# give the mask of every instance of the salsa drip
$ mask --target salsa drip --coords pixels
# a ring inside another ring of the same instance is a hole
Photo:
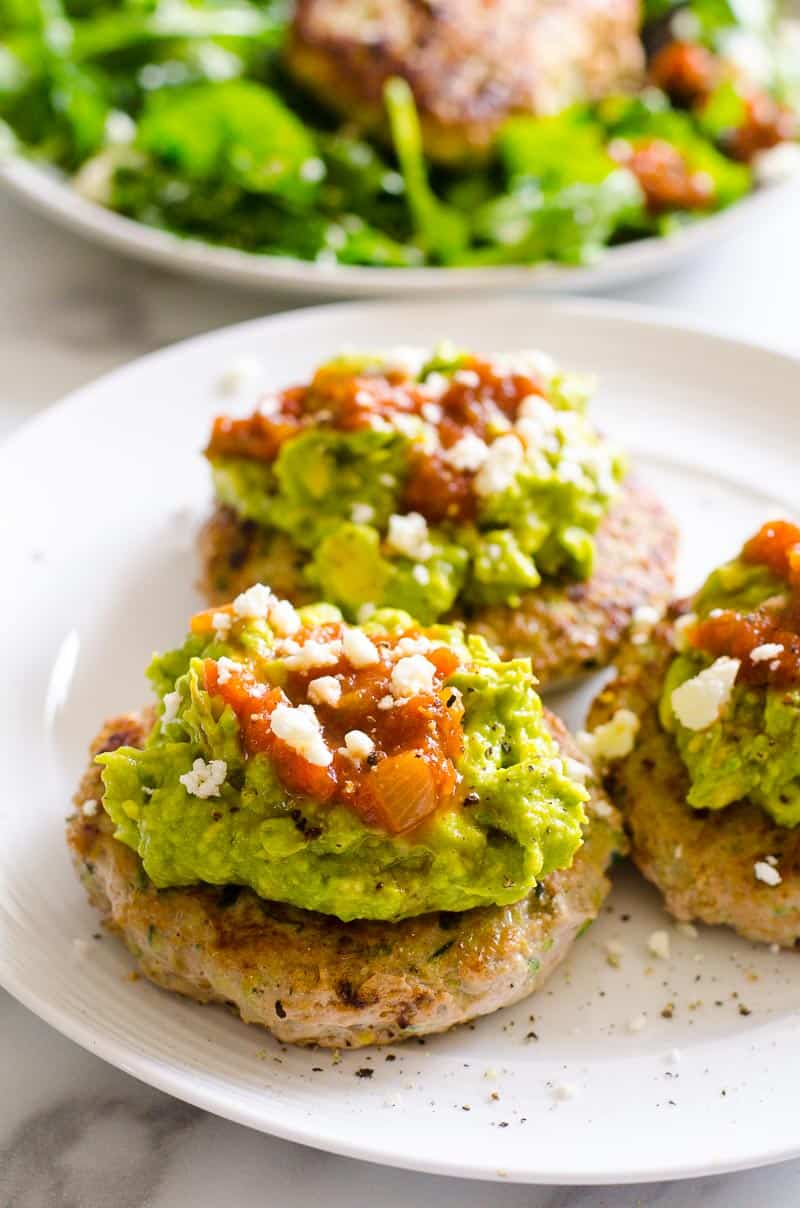
[[[283,443],[308,429],[322,425],[335,431],[354,432],[384,423],[401,429],[404,417],[417,416],[437,430],[438,447],[431,450],[413,449],[400,503],[404,511],[418,511],[430,521],[473,519],[477,502],[472,488],[473,472],[456,468],[442,455],[468,433],[489,443],[515,420],[521,402],[530,395],[543,396],[543,383],[531,374],[500,371],[488,361],[466,356],[441,392],[410,378],[403,370],[354,371],[334,365],[319,368],[308,386],[296,386],[279,393],[267,409],[264,404],[246,419],[218,416],[205,454],[210,458],[233,457],[272,462],[277,456]]]
[[[463,747],[461,695],[444,683],[459,665],[456,655],[444,646],[434,646],[424,654],[436,669],[432,691],[392,701],[391,708],[378,707],[391,698],[390,678],[395,661],[394,648],[402,638],[421,639],[425,632],[417,629],[373,638],[381,660],[373,665],[355,669],[345,657],[323,668],[290,670],[281,686],[264,685],[247,669],[229,671],[222,681],[217,661],[206,659],[204,667],[205,687],[211,695],[221,697],[237,714],[245,756],[267,753],[281,781],[290,791],[320,802],[340,802],[350,807],[365,823],[394,835],[411,832],[437,811],[455,805],[460,777],[455,765]],[[314,765],[271,730],[270,716],[278,704],[295,706],[308,703],[308,684],[321,676],[337,677],[342,693],[335,705],[317,702],[313,705],[333,761],[326,767]],[[355,759],[346,751],[345,735],[354,729],[367,734],[375,746],[365,759]],[[302,630],[299,642],[340,640],[343,628],[337,622]]]
[[[785,521],[766,523],[744,546],[741,557],[744,562],[765,566],[777,577],[785,581],[789,590],[746,615],[733,610],[718,610],[691,628],[687,636],[692,646],[715,656],[726,655],[742,660],[736,682],[789,688],[800,683],[800,527]],[[752,659],[752,653],[765,646],[782,647],[767,658]]]

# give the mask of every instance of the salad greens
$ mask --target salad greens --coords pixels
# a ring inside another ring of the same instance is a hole
[[[485,164],[444,168],[426,157],[413,94],[404,79],[390,79],[385,87],[386,140],[370,142],[303,93],[286,72],[281,53],[291,15],[289,0],[0,0],[0,141],[61,168],[85,195],[143,223],[246,251],[328,262],[392,267],[532,263],[544,260],[586,264],[610,243],[658,234],[736,201],[753,187],[752,170],[724,154],[724,138],[745,116],[742,95],[730,80],[720,86],[699,113],[675,109],[664,94],[651,87],[634,96],[613,96],[546,117],[514,116],[499,131],[492,156]],[[707,206],[654,205],[634,166],[609,153],[620,140],[666,142],[710,187]],[[647,0],[644,37],[679,13],[695,22],[697,39],[716,49],[732,34],[750,29],[733,0]],[[799,97],[798,75],[781,66],[776,52],[772,94]],[[757,32],[764,46],[772,46],[772,5],[766,4]]]

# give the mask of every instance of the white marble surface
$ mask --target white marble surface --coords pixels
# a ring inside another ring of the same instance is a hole
[[[173,1101],[123,1075],[63,1039],[0,990],[0,1207],[8,1208],[211,1208],[266,1204],[300,1208],[323,1199],[330,1208],[375,1203],[391,1208],[416,1204],[458,1208],[650,1208],[740,1208],[757,1203],[779,1208],[797,1205],[800,1161],[750,1173],[669,1185],[590,1189],[491,1186],[392,1171],[319,1153],[250,1132]],[[0,197],[0,436],[78,385],[131,358],[191,334],[281,308],[278,301],[166,275],[86,245]],[[727,246],[713,250],[680,274],[618,292],[615,296],[674,309],[725,329],[800,354],[800,189],[774,204],[758,227]]]

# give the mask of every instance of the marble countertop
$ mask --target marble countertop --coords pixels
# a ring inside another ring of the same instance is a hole
[[[796,1205],[800,1161],[742,1174],[683,1183],[591,1189],[519,1187],[473,1183],[394,1171],[324,1154],[248,1131],[172,1100],[136,1082],[68,1042],[0,990],[0,1207],[16,1208],[210,1208],[268,1204],[297,1208],[322,1200],[331,1208],[373,1203],[389,1208],[418,1204],[449,1208],[650,1208],[742,1208],[756,1202],[779,1208]],[[69,390],[130,359],[184,337],[281,308],[281,301],[166,274],[87,245],[0,195],[0,365],[0,437]],[[680,273],[615,292],[615,297],[676,310],[727,331],[800,354],[800,188],[763,211],[759,226],[708,252]]]

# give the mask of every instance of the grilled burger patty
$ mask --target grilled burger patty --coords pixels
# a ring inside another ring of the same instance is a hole
[[[77,811],[68,821],[68,838],[80,878],[108,927],[120,935],[150,981],[196,1000],[230,1004],[245,1022],[261,1024],[284,1042],[353,1048],[437,1032],[520,1000],[537,988],[560,962],[583,927],[595,917],[611,886],[605,872],[614,855],[625,849],[618,815],[597,785],[592,783],[585,839],[570,868],[551,873],[532,895],[512,906],[480,908],[459,914],[421,916],[396,923],[349,922],[263,900],[247,889],[208,886],[157,890],[148,881],[137,853],[113,837],[113,824],[100,806],[88,817],[81,806],[101,796],[100,768],[91,761],[75,797]],[[153,720],[150,714],[127,714],[108,721],[90,748],[93,755],[125,745],[142,746]],[[577,758],[576,747],[561,723],[549,714],[547,722],[564,752]]]
[[[607,721],[620,708],[632,710],[641,724],[631,754],[610,764],[604,785],[623,815],[630,838],[632,858],[646,877],[660,889],[669,912],[679,920],[729,925],[747,939],[793,947],[800,942],[800,828],[779,827],[762,808],[744,799],[717,811],[696,810],[685,803],[690,779],[672,736],[663,730],[658,720],[658,703],[666,670],[675,654],[672,645],[673,622],[683,607],[677,604],[653,633],[650,643],[625,646],[617,660],[617,678],[599,694],[588,717],[590,730]],[[777,886],[766,885],[755,877],[754,865],[775,856],[782,880]]]
[[[548,687],[606,665],[615,653],[637,607],[645,604],[663,607],[672,591],[678,535],[675,524],[650,490],[628,479],[596,533],[595,571],[587,581],[550,581],[523,597],[519,607],[496,605],[474,610],[468,618],[470,630],[481,634],[505,657],[530,657],[541,687]],[[269,534],[251,522],[241,521],[231,509],[219,505],[200,533],[200,553],[202,565],[200,588],[210,604],[222,603],[258,581],[268,582],[277,593],[299,603],[308,602],[314,594],[303,587],[300,572],[303,558],[285,536]],[[457,612],[449,620],[463,619]]]
[[[382,89],[389,76],[400,75],[410,83],[419,109],[427,152],[442,161],[468,158],[487,149],[500,122],[513,113],[553,113],[572,103],[637,86],[643,75],[643,50],[639,35],[640,14],[638,0],[438,0],[435,4],[412,0],[299,0],[286,55],[288,66],[297,79],[328,104],[367,128],[383,124]]]

